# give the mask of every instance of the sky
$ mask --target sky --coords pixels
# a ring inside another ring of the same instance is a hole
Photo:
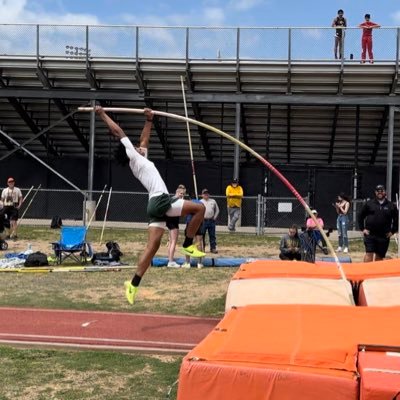
[[[250,58],[284,60],[288,53],[287,34],[285,30],[245,29],[249,27],[319,27],[321,29],[302,29],[293,31],[292,39],[293,59],[323,60],[332,58],[333,31],[328,29],[339,8],[343,9],[349,26],[355,27],[363,21],[365,12],[371,14],[371,19],[384,27],[400,27],[400,0],[394,0],[235,0],[113,0],[0,0],[0,53],[10,55],[36,55],[36,32],[34,27],[24,28],[1,24],[18,24],[23,23],[61,25],[98,25],[159,26],[223,27],[220,31],[191,30],[190,42],[191,58],[209,58],[234,59],[236,52],[236,31],[226,27],[241,27],[240,46],[240,58]],[[107,29],[103,27],[96,27],[90,30],[90,49],[92,57],[132,57],[135,53],[135,34],[132,28]],[[140,35],[140,57],[158,57],[181,58],[185,56],[185,30],[142,29]],[[40,56],[63,56],[67,45],[85,46],[85,29],[53,27],[40,29]],[[375,33],[376,60],[392,60],[396,53],[396,29],[382,29]],[[356,54],[355,60],[360,52],[360,29],[349,29],[346,34],[345,57],[350,58],[352,53]]]
[[[340,7],[344,10],[350,26],[354,26],[362,22],[365,13],[370,13],[373,21],[377,22],[384,26],[400,26],[400,0],[312,0],[308,1],[290,0],[152,0],[147,2],[142,0],[0,0],[0,23],[99,24],[177,26],[255,26],[259,27],[272,26],[329,26]]]

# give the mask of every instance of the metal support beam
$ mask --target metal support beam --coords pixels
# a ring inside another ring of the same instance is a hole
[[[22,146],[15,140],[8,135],[3,131],[0,128],[0,134],[7,138],[9,140],[22,150],[33,158],[56,175],[59,177],[72,187],[78,191],[84,196],[86,196],[86,193],[66,178],[47,164],[34,154]]]
[[[291,161],[291,105],[288,105],[287,108],[287,163],[290,163]]]
[[[332,163],[333,155],[335,140],[337,124],[339,112],[339,107],[337,104],[335,107],[331,133],[330,146],[328,158],[328,164],[330,164]]]
[[[166,159],[172,159],[173,157],[167,141],[165,138],[161,124],[156,115],[153,120],[153,125],[155,129],[161,145],[163,149]],[[146,100],[145,102],[147,107],[152,108],[154,108],[151,100]]]
[[[232,103],[287,105],[287,104],[298,105],[332,105],[353,106],[357,105],[364,106],[386,106],[393,105],[400,108],[400,96],[370,95],[366,96],[360,95],[353,95],[337,96],[336,94],[330,95],[321,95],[317,94],[309,95],[293,94],[289,95],[283,94],[259,94],[253,93],[249,94],[223,93],[208,94],[204,93],[195,93],[187,95],[187,100],[199,103]],[[20,89],[5,87],[0,92],[0,98],[16,97],[21,98],[48,99],[56,98],[69,99],[75,99],[81,101],[94,99],[99,100],[112,100],[138,102],[144,100],[143,94],[136,92],[100,89],[95,91],[74,89],[57,89],[55,88],[47,90],[39,89]],[[178,95],[172,95],[163,95],[162,101],[176,101],[182,98]],[[144,98],[152,101],[161,100],[158,97],[148,95]]]
[[[356,112],[355,131],[355,168],[358,169],[359,155],[359,146],[360,126],[360,106],[357,106],[356,108]]]
[[[376,160],[377,155],[381,142],[384,130],[386,126],[387,121],[389,114],[389,107],[385,107],[384,111],[383,112],[381,122],[376,135],[374,146],[372,151],[371,158],[369,163],[370,165],[374,165]]]
[[[26,111],[20,102],[14,97],[10,97],[8,100],[15,110],[33,133],[36,134],[40,132],[40,129]],[[54,146],[42,136],[39,136],[38,139],[50,154],[58,156],[60,155]]]
[[[90,111],[90,139],[88,163],[88,200],[90,201],[92,200],[93,190],[94,166],[94,157],[95,137],[96,119],[96,115],[95,111]],[[96,107],[96,102],[94,99],[91,103],[91,107]]]
[[[396,54],[395,71],[393,75],[392,82],[392,83],[389,94],[391,95],[395,95],[396,90],[398,82],[399,63],[400,49],[400,28],[397,28],[396,37]]]
[[[291,94],[291,67],[292,69],[291,61],[292,57],[291,56],[292,51],[291,50],[292,37],[291,28],[289,28],[288,31],[288,70],[287,75],[288,73],[287,80],[287,88],[286,92],[288,96],[289,95]]]
[[[392,200],[392,184],[393,162],[393,152],[394,130],[394,117],[395,111],[393,106],[389,107],[388,126],[388,139],[387,156],[386,179],[386,191],[389,201]]]
[[[53,101],[54,103],[60,111],[63,116],[68,116],[66,120],[71,129],[76,136],[83,147],[88,153],[89,147],[87,140],[76,123],[69,111],[66,107],[63,101],[59,98],[54,98]],[[40,60],[37,65],[37,69],[36,73],[44,88],[47,89],[51,89],[53,86],[52,82],[49,80],[47,72],[43,69]]]
[[[201,141],[205,156],[207,160],[211,160],[213,159],[210,147],[208,140],[207,130],[202,127],[198,126],[198,131]],[[197,103],[192,103],[192,107],[195,119],[199,121],[203,120],[199,106]]]
[[[240,28],[237,28],[236,48],[236,91],[237,93],[241,93],[241,85],[240,66]]]
[[[234,165],[233,178],[235,179],[239,179],[239,175],[240,155],[240,150],[239,146],[236,142],[234,145]],[[240,103],[236,103],[235,116],[235,138],[240,141],[240,132],[241,112],[241,108]]]
[[[241,127],[243,139],[243,142],[248,146],[249,146],[248,135],[246,123],[245,112],[243,104],[240,104],[241,111],[240,116],[241,114]],[[250,160],[250,153],[246,151],[245,153],[246,157],[246,161],[249,162]]]
[[[270,137],[271,133],[271,113],[272,109],[271,104],[268,104],[267,115],[267,123],[266,142],[266,146],[265,155],[268,160],[269,158]]]
[[[341,65],[339,75],[338,85],[338,89],[337,93],[338,95],[342,95],[343,94],[343,90],[344,72],[344,56],[342,53],[341,58]],[[343,51],[343,50],[344,49],[340,50]]]

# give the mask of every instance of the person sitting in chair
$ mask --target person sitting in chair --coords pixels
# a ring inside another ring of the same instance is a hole
[[[306,227],[308,232],[313,234],[315,239],[315,244],[318,245],[321,243],[321,248],[324,254],[328,254],[327,245],[323,237],[317,227],[317,226],[314,221],[311,217],[309,217],[306,222]],[[310,212],[312,212],[317,220],[322,229],[324,228],[324,222],[322,218],[318,217],[318,211],[314,209]]]
[[[301,260],[300,241],[298,233],[298,229],[296,225],[292,225],[289,229],[288,234],[286,234],[281,238],[280,245],[280,251],[279,258],[282,260]]]

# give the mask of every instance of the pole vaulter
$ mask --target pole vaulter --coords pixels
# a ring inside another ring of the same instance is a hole
[[[219,135],[237,144],[242,148],[247,151],[260,161],[260,162],[277,176],[292,193],[304,208],[309,216],[311,217],[327,244],[331,254],[333,257],[341,277],[345,281],[347,281],[343,268],[338,258],[330,241],[315,217],[307,203],[305,201],[290,182],[284,177],[282,173],[275,168],[272,164],[251,148],[237,139],[225,132],[219,129],[200,121],[179,115],[165,112],[153,110],[154,115],[170,118],[189,123],[202,127]],[[102,109],[106,112],[144,114],[144,109],[127,108],[106,107]],[[79,107],[77,111],[86,112],[93,112],[93,107]],[[351,294],[349,294],[351,304],[354,304],[354,300]]]

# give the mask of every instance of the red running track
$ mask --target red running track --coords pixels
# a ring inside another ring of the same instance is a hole
[[[208,318],[113,312],[96,312],[17,308],[0,308],[0,343],[27,345],[57,346],[77,348],[108,349],[126,351],[134,350],[175,353],[186,353],[196,345],[215,327],[219,320],[215,318]]]

